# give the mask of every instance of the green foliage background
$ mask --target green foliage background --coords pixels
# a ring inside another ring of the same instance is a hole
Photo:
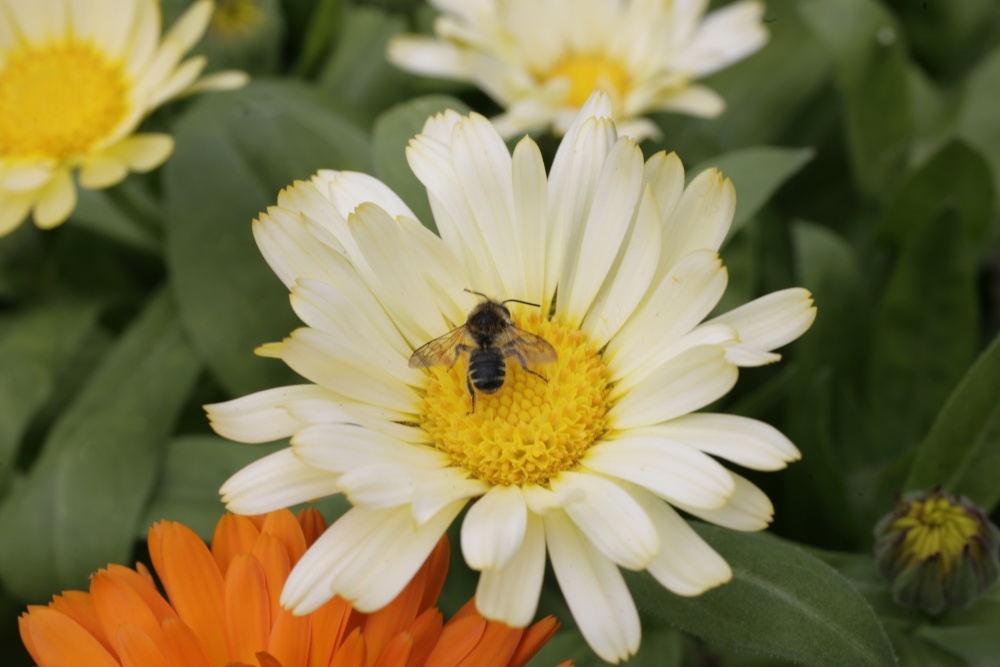
[[[996,666],[1000,650],[1000,593],[995,589],[969,609],[933,618],[894,607],[872,563],[872,528],[898,491],[943,486],[995,512],[1000,493],[1000,7],[994,0],[768,0],[766,19],[773,38],[765,49],[707,81],[729,102],[727,112],[716,121],[657,115],[664,139],[643,144],[644,153],[676,149],[691,174],[716,165],[734,180],[739,200],[734,228],[721,253],[731,273],[723,310],[773,290],[801,284],[813,291],[820,314],[814,326],[775,367],[747,370],[721,409],[769,421],[790,436],[804,454],[788,471],[750,477],[774,499],[777,520],[769,534],[745,535],[697,524],[698,531],[734,566],[734,582],[695,599],[674,597],[641,573],[628,578],[643,613],[644,639],[634,665],[825,665]],[[412,1],[257,0],[261,19],[239,33],[211,31],[200,47],[216,69],[239,67],[255,77],[244,91],[208,94],[160,111],[147,124],[175,135],[178,149],[163,168],[102,192],[82,191],[79,208],[65,226],[47,233],[25,224],[0,246],[0,663],[29,665],[14,619],[26,604],[43,604],[61,590],[86,588],[88,574],[108,563],[142,559],[145,530],[160,517],[187,522],[207,538],[222,510],[216,488],[233,472],[277,446],[232,445],[211,434],[200,405],[296,380],[282,364],[253,356],[254,346],[279,339],[296,325],[286,294],[255,248],[249,222],[275,200],[280,188],[321,168],[359,170],[379,176],[397,191],[426,224],[433,225],[426,196],[406,165],[402,149],[430,113],[446,108],[498,111],[481,92],[449,82],[418,79],[384,61],[385,40],[401,31],[426,30],[433,12]],[[547,587],[542,611],[558,613],[564,628],[533,664],[549,665],[571,656],[580,667],[602,664],[584,644],[555,586]],[[455,569],[441,603],[448,614],[475,590],[472,573]],[[164,0],[165,24],[184,10],[185,0]],[[322,504],[329,519],[345,507],[335,498]],[[550,156],[555,140],[537,137]]]

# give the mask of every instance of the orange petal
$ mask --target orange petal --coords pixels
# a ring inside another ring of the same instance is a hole
[[[344,641],[337,651],[332,660],[329,667],[365,667],[366,663],[366,647],[364,638],[361,636],[360,629],[355,629]]]
[[[270,654],[283,665],[295,667],[309,665],[311,631],[313,620],[313,616],[295,616],[290,611],[280,608],[272,623],[271,633],[267,649]],[[324,628],[323,632],[329,631]]]
[[[509,663],[509,667],[523,667],[554,635],[560,626],[555,617],[550,615],[540,620],[527,629],[521,639]]]
[[[70,617],[98,639],[109,653],[114,653],[114,637],[105,637],[90,594],[79,591],[65,591],[60,596],[56,596],[49,605],[52,609],[63,613]]]
[[[327,525],[321,513],[312,506],[301,509],[296,517],[302,528],[307,547],[312,545],[326,529]]]
[[[407,667],[414,647],[414,638],[408,633],[404,633],[397,635],[391,640],[377,657],[374,663],[373,667]]]
[[[35,650],[33,640],[31,636],[30,625],[30,618],[32,607],[36,609],[45,608],[40,606],[29,606],[29,611],[22,613],[18,618],[18,622],[19,634],[26,649],[36,663],[40,663]]]
[[[444,584],[448,571],[450,556],[450,545],[447,535],[443,535],[441,539],[424,564],[428,571],[428,575],[418,613],[422,612],[435,606]]]
[[[381,609],[368,615],[363,627],[363,631],[371,663],[395,636],[403,632],[415,619],[423,596],[428,570],[425,563],[401,592],[387,605]]]
[[[25,645],[30,647],[32,656],[38,665],[85,665],[89,667],[120,667],[119,663],[91,633],[66,615],[45,607],[30,610],[27,620],[22,624],[22,634],[27,633],[31,638],[25,641]]]
[[[409,661],[409,665],[417,667],[423,666],[441,637],[443,626],[443,620],[441,612],[436,608],[431,608],[422,613],[411,625],[406,632],[414,638],[414,647]]]
[[[146,581],[151,585],[155,587],[156,583],[152,575],[146,565],[140,562],[136,563],[135,571]]]
[[[282,667],[282,662],[281,662],[266,652],[261,651],[256,654],[256,657],[260,667]]]
[[[232,560],[239,554],[250,554],[260,533],[258,528],[248,517],[226,513],[217,523],[212,539],[211,551],[224,577]]]
[[[118,580],[132,588],[147,605],[160,624],[167,618],[176,616],[176,611],[160,593],[147,570],[143,567],[145,574],[120,565],[108,565],[107,571]]]
[[[338,595],[330,600],[310,615],[312,622],[309,667],[326,667],[330,664],[336,650],[340,645],[347,632],[353,609],[349,603]]]
[[[130,586],[126,576],[101,569],[91,580],[91,594],[95,610],[100,621],[104,636],[115,637],[119,655],[121,655],[119,629],[122,624],[128,624],[134,627],[138,633],[152,641],[157,651],[162,654],[165,650],[165,643],[161,629],[161,620],[156,617],[142,596]]]
[[[192,630],[178,618],[171,618],[163,622],[163,631],[167,644],[167,656],[170,667],[212,667],[212,663],[206,655],[199,640]]]
[[[470,600],[459,609],[459,611],[454,614],[449,621],[449,624],[461,619],[468,617],[481,617],[478,613],[475,604],[475,598],[470,598]]]
[[[141,628],[131,623],[126,622],[119,625],[117,634],[119,654],[122,658],[124,667],[170,667],[161,647]],[[158,626],[156,634],[161,634]]]
[[[270,603],[270,614],[272,619],[276,618],[281,609],[280,602],[280,594],[291,570],[291,565],[289,561],[286,549],[279,539],[270,533],[262,533],[253,548],[252,554],[263,570]]]
[[[256,660],[256,653],[268,646],[270,631],[270,607],[263,570],[253,556],[248,553],[244,553],[235,557],[230,563],[225,583],[225,601],[226,639],[231,659],[250,663]]]
[[[565,660],[567,661],[562,662],[555,666],[556,667],[574,667],[573,664],[572,660]]]
[[[464,659],[457,663],[457,667],[506,667],[514,652],[524,632],[524,628],[513,628],[501,622],[489,621],[480,640]]]
[[[486,630],[487,622],[477,615],[457,619],[452,618],[444,628],[437,644],[427,661],[426,667],[455,667],[477,646]]]
[[[289,510],[272,511],[266,516],[260,534],[270,534],[279,539],[284,546],[290,563],[294,565],[300,559],[307,549],[306,541],[302,527]]]
[[[160,535],[160,564],[156,568],[172,603],[180,618],[196,635],[206,655],[213,664],[220,665],[228,663],[228,654],[225,636],[223,606],[224,583],[215,560],[203,541],[189,528],[179,523],[163,521],[164,527]]]

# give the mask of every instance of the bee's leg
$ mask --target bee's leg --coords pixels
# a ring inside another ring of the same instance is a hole
[[[547,378],[539,373],[528,368],[528,364],[521,353],[513,349],[507,351],[507,356],[515,358],[524,370],[540,378],[546,382],[548,382]]]
[[[467,414],[474,414],[475,410],[476,398],[476,394],[473,385],[469,376],[467,376],[467,387],[471,397],[472,405],[472,410]]]
[[[454,348],[455,353],[453,360],[449,368],[454,365],[463,354],[469,352],[473,349],[471,346],[464,344],[457,344]]]

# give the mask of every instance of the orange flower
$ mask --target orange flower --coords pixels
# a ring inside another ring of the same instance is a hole
[[[312,614],[297,617],[278,605],[279,593],[292,567],[327,526],[317,511],[308,509],[295,516],[286,509],[254,518],[227,514],[218,522],[210,549],[187,526],[166,520],[149,529],[149,555],[168,597],[160,593],[149,570],[139,563],[134,570],[114,564],[92,576],[90,592],[67,591],[46,606],[32,606],[18,619],[22,640],[39,667],[70,664],[88,667],[522,667],[555,632],[559,624],[551,615],[525,630],[482,619],[471,600],[445,625],[435,603],[445,580],[450,546],[444,537],[408,586],[385,609],[365,615],[337,596]]]

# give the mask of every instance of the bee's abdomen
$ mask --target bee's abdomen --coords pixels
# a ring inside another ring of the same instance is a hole
[[[505,380],[506,360],[499,349],[477,349],[470,353],[469,360],[468,375],[473,386],[479,391],[486,394],[494,393],[501,388]]]

